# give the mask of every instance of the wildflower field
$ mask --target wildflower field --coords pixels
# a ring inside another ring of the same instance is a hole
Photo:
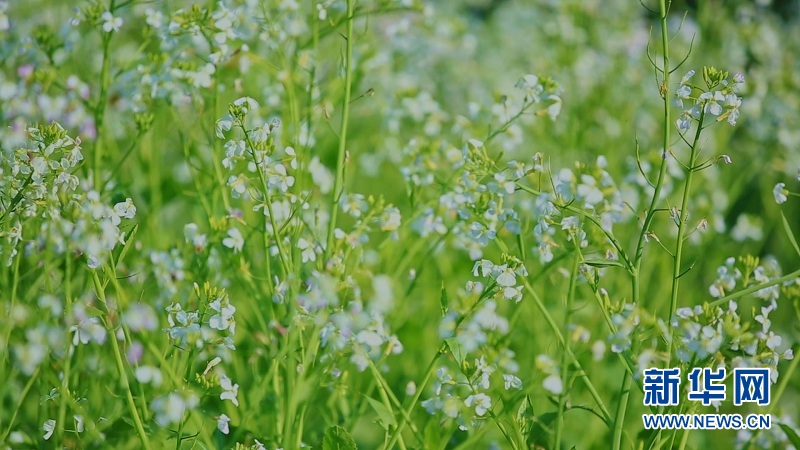
[[[790,0],[453,0],[3,0],[0,8],[0,448],[135,449],[800,449],[800,245],[800,3]],[[646,417],[677,415],[714,421],[757,414],[766,424],[648,426]]]

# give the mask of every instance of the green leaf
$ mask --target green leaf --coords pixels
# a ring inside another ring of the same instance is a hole
[[[396,421],[393,414],[391,412],[384,404],[376,400],[369,397],[365,397],[374,410],[378,416],[378,422],[384,430],[388,430],[389,428],[397,425]]]
[[[462,366],[466,358],[466,353],[461,345],[456,338],[449,338],[445,340],[445,341],[451,353],[459,365]]]
[[[442,283],[440,298],[440,302],[442,315],[444,317],[447,313],[449,308],[448,307],[449,301],[446,290],[444,286],[444,283]]]
[[[339,426],[333,426],[328,428],[323,438],[322,446],[322,450],[358,450],[354,440],[347,430]]]
[[[532,403],[529,395],[526,395],[519,407],[516,414],[515,421],[522,437],[527,441],[530,435],[533,426],[534,412]]]
[[[588,259],[581,262],[584,264],[594,267],[602,268],[607,267],[620,267],[625,268],[624,264],[618,261],[605,259]]]
[[[120,261],[122,261],[125,256],[128,252],[132,246],[134,242],[134,237],[136,236],[139,226],[138,222],[126,236],[125,239],[126,241],[118,257],[115,265],[119,265]]]
[[[789,426],[785,424],[781,423],[779,425],[784,433],[788,436],[787,437],[793,446],[800,449],[800,436]]]
[[[86,305],[88,306],[85,306],[84,311],[87,315],[90,318],[99,317],[103,315],[104,315],[103,311],[96,307],[90,305]]]
[[[797,242],[794,236],[786,218],[781,210],[781,215],[783,223],[784,228],[788,237],[799,257],[800,255],[800,247]]]
[[[549,412],[537,417],[533,418],[533,427],[527,439],[527,444],[532,447],[539,446],[546,448],[549,443],[549,439],[553,432],[552,428],[557,418],[558,414],[555,412]]]

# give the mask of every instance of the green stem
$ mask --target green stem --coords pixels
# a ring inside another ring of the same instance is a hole
[[[670,104],[668,95],[670,70],[669,65],[669,42],[667,24],[667,16],[668,10],[665,0],[660,0],[660,18],[663,54],[663,64],[661,70],[663,77],[661,88],[663,100],[663,129],[664,133],[662,142],[663,150],[659,172],[654,191],[638,240],[634,260],[633,294],[634,303],[638,302],[640,292],[639,277],[644,248],[645,237],[652,223],[660,198],[666,174],[668,149],[670,141],[671,123]]]
[[[563,431],[564,417],[566,406],[568,379],[568,371],[569,361],[567,357],[567,353],[570,347],[570,339],[565,339],[565,350],[562,354],[561,363],[561,370],[562,392],[559,396],[558,411],[553,449],[557,450],[561,448],[561,442]],[[580,253],[576,251],[571,273],[565,307],[564,326],[564,332],[568,334],[575,293],[577,276],[580,260]],[[573,234],[573,242],[579,242]]]
[[[62,439],[64,430],[66,414],[67,404],[72,398],[69,386],[71,371],[71,362],[74,350],[74,346],[70,340],[69,331],[67,331],[65,338],[67,344],[64,358],[65,358],[61,390],[61,400],[59,404],[59,411],[57,425],[59,442]],[[66,300],[66,312],[65,317],[72,317],[72,304],[71,287],[72,273],[71,254],[67,253],[65,260],[66,269],[64,279],[65,285],[64,289]]]
[[[339,136],[339,144],[337,156],[336,172],[331,204],[331,213],[325,250],[325,261],[331,256],[334,240],[334,231],[336,226],[338,211],[338,203],[343,191],[345,164],[346,144],[350,107],[353,73],[353,69],[352,65],[353,61],[354,21],[353,17],[355,4],[355,0],[347,0],[347,6],[346,17],[347,24],[346,28],[345,75],[345,91],[342,109],[342,118]]]
[[[109,310],[107,304],[103,285],[96,271],[91,269],[92,277],[98,298],[104,307],[106,315],[102,321],[108,333],[108,338],[111,344],[122,387],[125,392],[127,403],[138,435],[145,450],[150,450],[151,447],[131,391],[129,382],[114,328],[111,323],[108,317]]]
[[[673,276],[670,301],[669,313],[667,317],[668,324],[677,309],[677,304],[680,278],[681,274],[681,262],[686,230],[686,223],[688,219],[687,211],[693,176],[695,169],[694,167],[697,154],[697,147],[703,124],[705,115],[701,114],[699,122],[691,148],[688,167],[680,209],[678,212],[679,223],[673,265]],[[667,345],[667,357],[671,360],[674,339],[670,338]]]
[[[778,278],[759,284],[750,287],[715,300],[709,303],[710,306],[718,306],[723,304],[728,301],[754,293],[763,289],[789,281],[793,280],[800,277],[800,270],[795,271]]]
[[[288,256],[279,235],[279,228],[275,219],[272,206],[272,200],[268,184],[255,154],[255,147],[248,134],[242,122],[241,127],[245,137],[245,141],[247,146],[250,150],[251,157],[256,167],[264,194],[266,206],[279,254],[284,278],[286,278],[290,272]],[[264,232],[265,242],[265,258],[270,259],[268,242],[265,228]]]
[[[671,123],[670,104],[668,93],[670,89],[670,76],[669,39],[667,23],[668,8],[666,0],[659,0],[659,15],[661,28],[663,61],[660,71],[664,77],[659,90],[663,100],[663,124],[662,159],[653,195],[640,232],[633,261],[633,267],[631,279],[632,289],[632,302],[636,305],[640,302],[641,288],[640,280],[645,238],[652,223],[661,195],[666,175],[668,150],[670,142]],[[620,390],[620,397],[615,416],[612,443],[612,450],[621,450],[625,417],[631,389],[632,375],[627,369],[623,374],[623,378]],[[637,346],[635,341],[632,348],[634,354]]]
[[[110,84],[110,44],[113,33],[104,33],[102,37],[103,57],[100,78],[100,91],[97,103],[94,109],[94,121],[96,134],[93,159],[93,173],[94,187],[98,192],[102,192],[104,186],[102,186],[101,169],[103,157],[103,144],[101,143],[104,123],[108,92],[108,88]],[[110,1],[109,11],[113,13],[115,8],[115,0]]]
[[[418,386],[415,394],[411,401],[405,409],[405,413],[401,416],[398,424],[391,436],[387,445],[383,447],[385,450],[392,449],[400,437],[404,428],[408,422],[408,418],[421,397],[422,394],[426,386],[435,372],[436,364],[445,347],[442,347],[431,360],[424,376],[422,383]]]
[[[0,442],[5,442],[13,427],[16,418],[24,402],[34,383],[37,379],[40,371],[40,367],[37,367],[29,378],[27,383],[20,395],[13,413],[11,417],[7,428],[3,434],[0,438]]]
[[[540,313],[550,327],[558,342],[564,349],[571,363],[576,369],[578,374],[581,378],[590,394],[597,404],[601,414],[606,423],[611,423],[611,415],[605,404],[575,355],[570,348],[566,347],[566,340],[560,329],[544,304],[541,298],[531,285],[527,279],[522,279],[525,290],[533,297],[534,302]]]

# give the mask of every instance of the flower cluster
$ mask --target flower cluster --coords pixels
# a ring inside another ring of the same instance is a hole
[[[46,247],[62,253],[68,250],[85,255],[89,268],[96,269],[105,263],[114,248],[125,243],[126,232],[121,229],[123,222],[134,218],[137,210],[130,198],[111,207],[105,203],[98,192],[90,189],[79,189],[80,179],[73,173],[83,159],[79,139],[70,138],[59,124],[55,123],[50,126],[29,127],[30,147],[4,151],[4,157],[0,166],[0,172],[6,175],[0,183],[0,188],[11,195],[11,200],[0,207],[0,224],[3,228],[0,232],[0,254],[5,254],[7,265],[17,253],[19,243],[25,241],[27,255]],[[48,219],[37,223],[42,218]]]
[[[730,80],[728,72],[720,71],[713,67],[705,67],[702,74],[705,88],[693,85],[690,79],[697,73],[692,69],[683,76],[675,93],[674,104],[683,110],[676,124],[681,132],[689,130],[693,121],[700,121],[702,116],[706,114],[715,117],[717,122],[725,120],[731,125],[735,126],[740,114],[739,108],[743,100],[736,94],[746,81],[743,74],[737,73]]]

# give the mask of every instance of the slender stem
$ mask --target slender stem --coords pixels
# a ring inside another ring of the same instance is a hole
[[[669,312],[666,320],[670,321],[677,308],[677,303],[679,291],[679,284],[681,273],[681,262],[686,230],[686,225],[688,218],[687,210],[693,176],[698,143],[704,121],[705,115],[701,114],[699,122],[691,148],[688,167],[680,209],[678,213],[679,221],[673,265],[673,276]],[[672,355],[673,343],[674,339],[669,339],[667,346],[667,356],[671,361]]]
[[[279,230],[272,207],[272,201],[269,187],[260,164],[256,157],[255,147],[246,130],[244,124],[240,124],[245,137],[246,146],[250,149],[250,154],[257,169],[262,188],[264,192],[267,211],[269,215],[270,224],[272,227],[281,262],[281,267],[283,270],[283,276],[287,277],[290,272],[289,265],[288,255],[279,236]],[[269,249],[265,229],[265,258],[270,259]]]
[[[16,406],[5,431],[0,437],[0,442],[5,442],[12,429],[17,416],[34,383],[38,378],[41,366],[37,366],[23,389],[17,402]]]
[[[715,300],[709,303],[710,306],[718,306],[723,304],[728,301],[754,293],[763,289],[789,281],[800,277],[800,270],[795,271],[783,276],[760,284],[754,285],[748,288],[728,295]]]
[[[541,298],[532,287],[527,279],[523,278],[522,280],[525,289],[533,298],[537,308],[542,316],[549,325],[560,345],[565,348],[565,352],[569,358],[572,365],[576,368],[578,373],[590,394],[597,404],[602,416],[606,423],[611,423],[611,415],[601,397],[574,354],[565,344],[565,338],[561,332],[560,329],[544,304]]]
[[[101,174],[101,169],[103,157],[103,146],[102,139],[105,116],[105,111],[107,102],[108,90],[110,83],[110,44],[113,33],[103,33],[102,38],[103,54],[100,78],[100,90],[97,102],[94,109],[94,120],[96,136],[94,145],[93,166],[93,173],[94,187],[99,193],[103,190]],[[109,11],[114,12],[115,6],[115,0],[111,0]]]
[[[60,441],[63,436],[66,415],[67,403],[72,400],[72,396],[69,387],[71,372],[72,357],[74,353],[74,347],[69,338],[70,331],[67,330],[65,338],[66,346],[64,368],[62,376],[61,397],[57,422],[58,436]],[[71,293],[72,267],[71,263],[72,259],[71,254],[67,253],[65,259],[66,272],[64,278],[65,285],[64,289],[66,300],[66,317],[72,317],[72,297]]]
[[[337,156],[336,172],[332,196],[331,209],[331,213],[325,250],[325,261],[330,257],[334,241],[334,231],[336,226],[338,211],[338,203],[343,191],[345,165],[346,143],[349,117],[353,72],[353,61],[354,21],[353,17],[355,4],[355,0],[347,0],[347,14],[345,65],[345,92],[343,100],[342,113],[342,118],[339,136],[339,144]]]
[[[561,442],[564,422],[563,418],[566,408],[568,377],[568,371],[569,361],[567,355],[570,345],[570,338],[565,339],[565,350],[562,354],[561,365],[561,370],[562,392],[559,396],[558,410],[553,450],[561,449]],[[580,252],[576,251],[571,274],[565,306],[564,325],[564,332],[568,335],[569,328],[575,293],[577,276],[579,265],[581,258]],[[573,234],[573,242],[579,242]]]
[[[667,94],[669,90],[669,77],[670,73],[669,64],[669,43],[667,25],[667,16],[668,10],[665,0],[660,0],[660,17],[663,53],[663,63],[662,67],[663,79],[661,90],[663,101],[663,129],[664,133],[662,142],[663,150],[659,172],[651,202],[646,214],[638,240],[634,260],[633,295],[634,303],[638,302],[640,293],[639,277],[644,248],[645,237],[652,223],[660,198],[666,173],[668,148],[670,141],[671,122],[670,103]]]
[[[421,397],[425,387],[428,383],[435,372],[436,364],[443,350],[443,346],[434,356],[429,364],[422,382],[417,388],[417,391],[409,404],[405,409],[405,413],[401,416],[398,424],[391,436],[387,445],[383,448],[387,450],[392,448],[398,440],[404,428],[408,421],[408,418]]]
[[[662,40],[662,66],[660,70],[663,76],[660,91],[663,101],[663,125],[662,158],[653,195],[642,226],[633,260],[633,269],[631,278],[632,290],[632,301],[635,305],[639,303],[641,292],[641,265],[643,257],[645,237],[649,231],[659,202],[666,175],[668,150],[670,142],[671,123],[670,104],[668,93],[670,89],[670,79],[669,38],[667,24],[668,7],[666,0],[659,0],[659,11]],[[623,378],[620,390],[620,396],[615,416],[612,443],[612,450],[621,450],[625,418],[632,382],[632,374],[626,370],[623,374]],[[632,346],[632,354],[639,347],[634,339]]]
[[[107,304],[103,285],[96,271],[92,269],[91,273],[98,298],[104,307],[106,315],[102,317],[102,321],[108,333],[108,338],[111,344],[122,387],[125,392],[127,403],[138,435],[145,450],[151,450],[150,444],[132,394],[125,366],[121,354],[115,331],[108,316],[109,311]]]

